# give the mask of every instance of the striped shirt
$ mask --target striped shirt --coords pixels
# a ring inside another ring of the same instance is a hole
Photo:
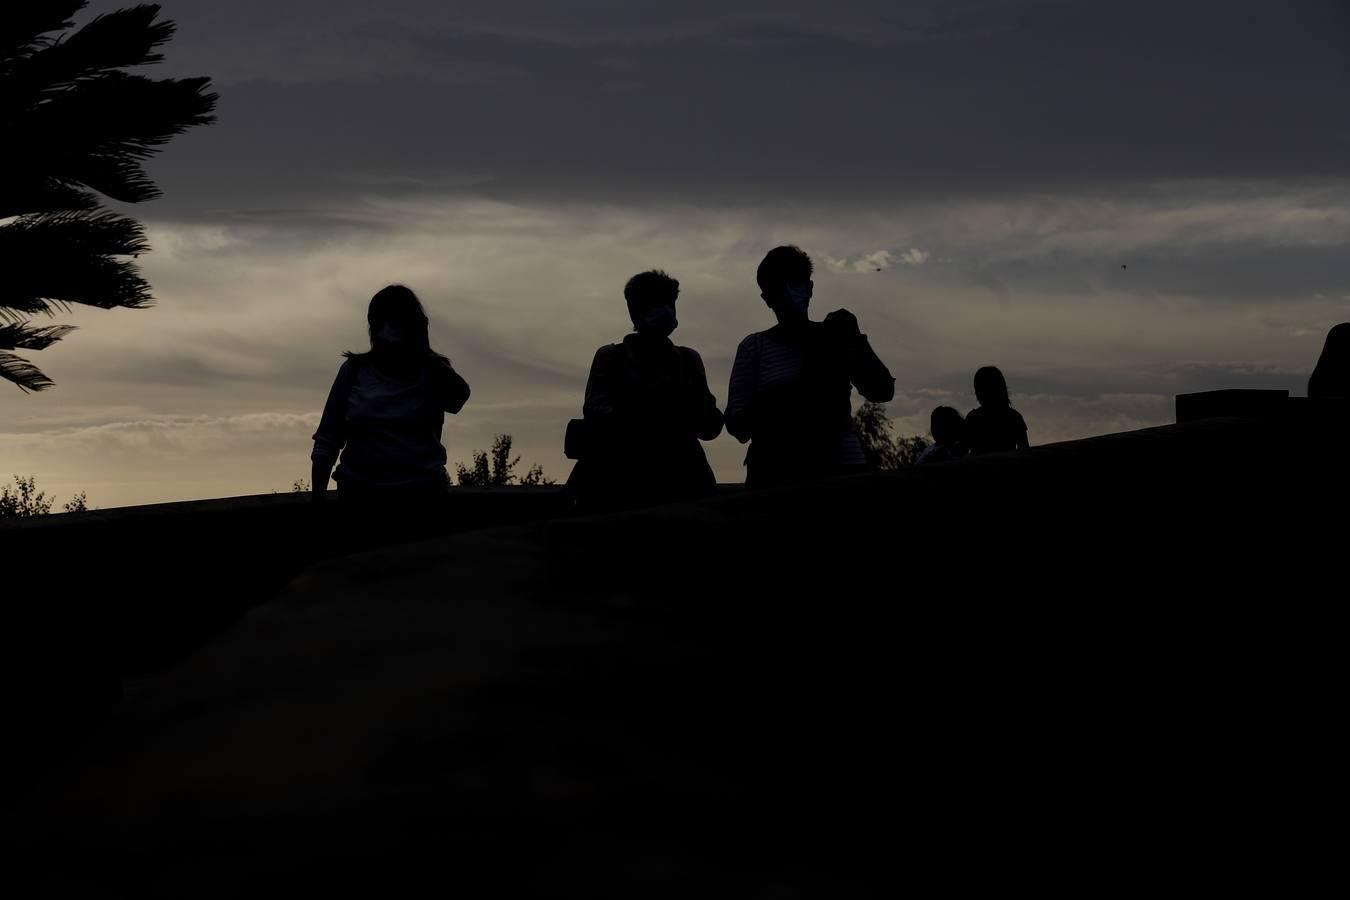
[[[747,466],[770,462],[765,454],[793,465],[834,468],[866,465],[866,458],[852,420],[851,395],[854,385],[867,400],[886,403],[894,394],[894,380],[862,335],[856,335],[852,347],[837,341],[823,323],[808,322],[804,328],[791,330],[779,326],[747,336],[738,347],[730,380],[726,413],[726,430],[743,443],[752,442],[746,461]]]

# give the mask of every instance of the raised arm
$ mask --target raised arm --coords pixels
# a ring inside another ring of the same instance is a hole
[[[871,347],[866,335],[861,333],[855,315],[843,309],[829,313],[824,321],[844,360],[851,382],[865,399],[877,403],[884,403],[893,400],[895,381],[890,372]]]
[[[895,389],[895,379],[871,347],[866,335],[860,335],[856,345],[850,367],[850,379],[863,397],[872,402],[885,403],[893,400]]]
[[[469,384],[453,368],[448,358],[437,355],[434,359],[431,371],[438,404],[445,412],[456,414],[463,408],[470,395]]]
[[[751,335],[742,341],[737,350],[730,378],[725,419],[726,430],[741,443],[745,443],[752,438],[753,396],[757,381],[757,366],[755,336]]]

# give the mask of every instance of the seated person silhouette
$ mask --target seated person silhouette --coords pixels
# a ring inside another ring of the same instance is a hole
[[[1006,382],[1000,370],[992,366],[979,368],[974,377],[974,388],[979,407],[967,414],[964,425],[966,445],[972,455],[1028,448],[1027,427],[1021,415],[1012,407]]]
[[[831,312],[822,323],[809,320],[808,311],[813,291],[813,265],[808,255],[796,246],[780,246],[770,251],[759,265],[756,275],[762,298],[779,322],[768,330],[749,335],[739,345],[732,369],[727,406],[727,430],[742,443],[751,442],[746,458],[748,488],[760,488],[866,470],[867,460],[852,420],[851,391],[855,385],[866,400],[886,402],[894,396],[894,379],[872,349],[853,314],[843,309]]]
[[[662,271],[654,270],[634,275],[624,287],[624,296],[634,331],[617,344],[602,345],[595,354],[585,390],[583,413],[586,438],[567,485],[580,508],[590,511],[676,501],[711,494],[717,483],[699,440],[714,440],[722,431],[723,417],[709,388],[701,356],[692,349],[674,344],[670,337],[678,325],[676,310],[679,282]]]
[[[1331,399],[1350,400],[1350,323],[1340,323],[1332,328],[1328,334],[1320,357],[1308,383],[1308,397],[1314,399]]]
[[[315,501],[325,496],[331,472],[342,499],[360,501],[421,501],[445,497],[449,485],[445,448],[440,441],[445,413],[458,413],[470,395],[469,385],[453,368],[449,360],[430,348],[427,315],[413,291],[402,285],[387,286],[375,294],[368,307],[369,352],[347,352],[330,391],[314,440],[312,455],[312,490]]]
[[[957,409],[947,406],[937,406],[930,415],[930,432],[935,442],[925,449],[917,459],[916,464],[944,462],[960,458],[966,454],[964,439],[965,422]]]

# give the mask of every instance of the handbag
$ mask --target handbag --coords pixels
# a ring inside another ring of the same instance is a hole
[[[580,460],[594,454],[601,442],[612,443],[615,437],[612,423],[601,421],[574,418],[568,421],[564,438],[564,456],[572,460]],[[686,381],[690,378],[688,364],[683,348],[677,348],[677,376],[680,381]],[[629,372],[635,364],[631,351],[624,345],[618,345],[624,348],[624,364]],[[624,379],[631,383],[636,380],[636,375],[626,374]]]

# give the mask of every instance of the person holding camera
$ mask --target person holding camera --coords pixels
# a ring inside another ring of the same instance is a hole
[[[740,443],[750,443],[746,458],[748,488],[762,488],[866,470],[867,462],[852,419],[851,392],[855,386],[867,401],[888,402],[894,395],[894,378],[872,349],[852,312],[842,309],[829,313],[822,322],[811,321],[808,312],[814,289],[812,259],[797,246],[779,246],[770,251],[759,265],[756,276],[762,299],[778,319],[775,327],[749,335],[739,345],[731,374],[726,413],[726,428]]]

